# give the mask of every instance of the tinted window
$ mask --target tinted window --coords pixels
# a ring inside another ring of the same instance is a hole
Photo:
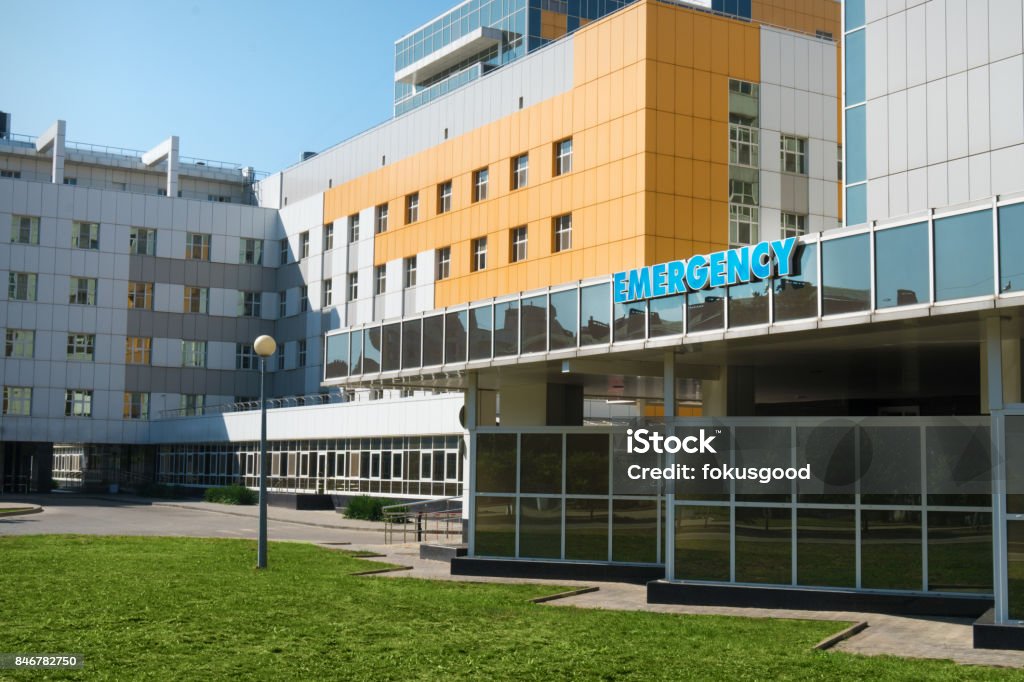
[[[870,243],[868,233],[840,239],[822,242],[823,314],[828,315],[868,310],[870,306]]]
[[[935,220],[935,294],[937,302],[993,294],[992,214],[989,210]]]

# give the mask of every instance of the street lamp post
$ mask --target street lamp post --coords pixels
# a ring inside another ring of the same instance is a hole
[[[259,523],[257,568],[262,569],[267,567],[267,449],[266,443],[267,433],[267,424],[265,392],[265,365],[267,358],[274,354],[276,347],[276,342],[270,335],[261,335],[254,341],[253,348],[255,352],[260,358],[260,410],[261,414],[259,490]]]

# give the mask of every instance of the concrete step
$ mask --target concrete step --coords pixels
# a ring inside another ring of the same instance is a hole
[[[466,556],[468,550],[466,544],[436,544],[422,543],[420,546],[420,559],[450,562],[453,558],[457,557]]]

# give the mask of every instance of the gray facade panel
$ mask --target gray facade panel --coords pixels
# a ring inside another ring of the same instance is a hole
[[[275,321],[255,318],[213,316],[188,313],[172,313],[144,310],[128,310],[128,334],[132,336],[196,340],[237,343],[248,342],[262,334],[274,334]]]
[[[191,260],[172,259],[152,256],[134,256],[129,256],[129,279],[133,281],[142,281],[189,286],[235,289],[246,291],[269,291],[275,288],[276,269],[261,266]]]

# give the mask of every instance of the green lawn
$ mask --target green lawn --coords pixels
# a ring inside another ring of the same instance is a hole
[[[11,508],[6,508],[0,509],[0,516],[7,514],[19,514],[23,513],[32,509],[32,507],[13,507]]]
[[[844,627],[835,623],[582,610],[531,604],[527,599],[561,590],[554,586],[430,582],[406,578],[354,577],[350,573],[382,566],[341,553],[295,542],[271,545],[269,571],[255,571],[255,544],[251,541],[166,538],[111,538],[76,536],[0,537],[0,652],[84,654],[87,679],[240,679],[435,680],[457,678],[486,680],[623,679],[983,679],[1023,675],[1015,671],[956,666],[945,662],[862,657],[812,651],[812,644]],[[0,671],[0,679],[36,679],[83,676],[81,672]]]

